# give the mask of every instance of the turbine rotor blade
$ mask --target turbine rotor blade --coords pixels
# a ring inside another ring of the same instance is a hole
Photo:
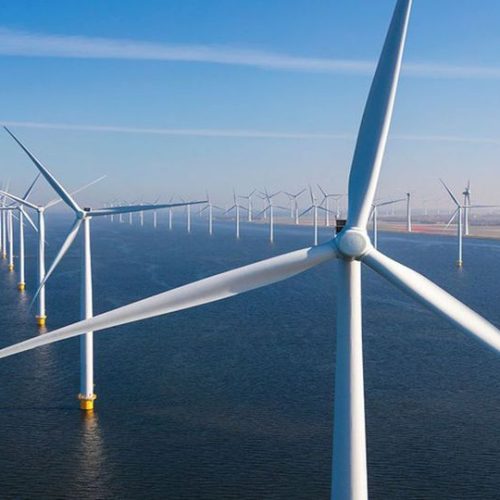
[[[88,215],[93,216],[97,216],[114,215],[122,213],[128,213],[142,211],[158,210],[167,208],[171,208],[190,205],[195,205],[208,203],[205,199],[204,201],[198,201],[169,204],[147,205],[142,205],[122,206],[107,208],[102,208],[94,210],[87,212]]]
[[[398,0],[370,90],[359,131],[351,168],[349,181],[348,220],[348,227],[366,228],[371,207],[373,203],[390,126],[400,72],[403,53],[407,32],[412,0]]]
[[[4,126],[4,128],[29,157],[41,173],[56,192],[70,208],[77,213],[82,213],[83,211],[73,199],[71,196],[62,186],[52,175],[31,152],[21,142],[8,128]]]
[[[38,233],[38,229],[33,221],[26,211],[24,210],[23,206],[19,206],[19,209],[20,211],[32,227],[36,233],[37,231]]]
[[[39,286],[36,292],[33,297],[31,304],[34,303],[41,289],[46,283],[59,263],[66,253],[75,239],[83,219],[76,219],[59,251],[47,272],[42,282]]]
[[[268,259],[188,284],[180,287],[133,303],[59,329],[0,350],[0,359],[41,346],[83,334],[89,331],[96,332],[105,329],[206,304],[227,298],[284,280],[334,258],[337,254],[332,243],[325,244],[296,251]]]
[[[2,190],[0,190],[0,195],[1,195],[19,203],[29,207],[36,210],[39,208],[34,204],[24,199],[14,195]]]
[[[458,207],[460,207],[460,203],[456,197],[455,196],[442,179],[440,179],[440,181],[452,199],[457,206]]]
[[[464,332],[480,340],[488,346],[500,352],[500,331],[493,325],[481,316],[439,287],[431,281],[415,271],[391,259],[374,249],[360,259],[366,264],[401,290],[460,329]]]
[[[28,199],[35,186],[35,185],[39,178],[41,174],[42,173],[38,173],[32,183],[24,194],[23,199],[26,200]]]
[[[448,228],[452,223],[456,217],[458,213],[459,209],[458,207],[453,213],[449,221],[445,227]]]
[[[108,176],[104,175],[100,177],[79,188],[75,190],[70,193],[72,196],[86,189],[99,182],[107,177]],[[56,198],[56,199],[49,201],[45,206],[46,209],[51,207],[63,201],[61,198]]]

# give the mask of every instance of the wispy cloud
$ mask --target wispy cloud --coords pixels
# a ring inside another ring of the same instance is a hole
[[[271,70],[360,75],[371,75],[376,64],[372,61],[305,57],[269,51],[248,49],[225,46],[154,43],[134,40],[32,33],[0,28],[0,55],[10,56],[33,57],[139,60],[148,60],[182,62],[191,62],[245,66]],[[428,78],[473,79],[500,79],[500,67],[465,65],[455,65],[432,63],[415,63],[407,62],[404,66],[404,74],[408,76]]]
[[[354,141],[356,133],[308,132],[289,132],[235,129],[159,128],[95,125],[91,125],[56,123],[21,121],[12,121],[0,120],[0,124],[9,127],[54,130],[106,133],[142,134],[157,135],[214,138],[298,140],[347,140]],[[500,146],[500,139],[490,138],[442,135],[392,134],[389,139],[393,140],[415,142],[462,143],[492,145]]]

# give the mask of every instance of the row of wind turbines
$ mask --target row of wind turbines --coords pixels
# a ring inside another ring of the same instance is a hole
[[[75,214],[75,222],[49,272],[40,279],[38,297],[47,279],[74,240],[77,233],[82,227],[85,235],[82,256],[82,302],[84,313],[81,321],[1,349],[0,359],[76,336],[82,337],[83,384],[80,392],[84,410],[92,407],[94,398],[91,376],[90,358],[93,332],[182,310],[225,299],[281,281],[332,260],[336,263],[334,275],[338,290],[336,322],[337,348],[334,403],[334,431],[331,498],[338,500],[364,500],[368,498],[362,323],[362,295],[361,266],[365,265],[421,304],[462,331],[496,351],[500,351],[500,331],[492,324],[422,275],[388,257],[376,249],[366,230],[375,208],[375,195],[392,117],[410,15],[412,0],[398,0],[369,93],[360,127],[351,167],[348,186],[348,212],[344,226],[327,242],[268,259],[191,283],[109,311],[93,317],[91,305],[90,246],[90,221],[92,217],[146,210],[144,206],[96,209],[81,208],[73,198],[37,159],[16,139],[42,175]],[[3,195],[19,205],[40,210],[22,197],[14,197],[3,191]],[[464,207],[471,207],[468,201],[457,208],[459,218]],[[268,210],[272,213],[272,195],[267,194]]]

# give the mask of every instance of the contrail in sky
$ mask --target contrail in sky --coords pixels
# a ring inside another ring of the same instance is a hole
[[[263,50],[257,50],[225,46],[157,43],[137,40],[52,34],[41,34],[0,28],[0,56],[100,59],[166,61],[192,63],[203,63],[252,67],[269,70],[356,75],[372,75],[375,65],[374,61],[323,58],[299,56]],[[457,65],[434,63],[416,63],[406,62],[404,66],[404,75],[413,77],[447,79],[500,79],[500,67],[489,66]]]
[[[353,133],[305,132],[288,132],[238,129],[158,128],[75,124],[56,123],[0,120],[0,124],[5,126],[36,129],[76,131],[139,134],[215,138],[270,139],[295,140],[354,140],[357,134]],[[442,135],[392,134],[389,139],[415,142],[462,143],[492,145],[500,145],[500,139],[488,138]]]

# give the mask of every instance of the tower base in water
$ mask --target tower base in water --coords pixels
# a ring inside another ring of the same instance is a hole
[[[463,266],[463,261],[459,260],[457,260],[456,265],[458,268],[462,268]]]
[[[41,327],[45,326],[46,322],[47,316],[38,316],[40,315],[36,316],[37,325],[40,327]]]
[[[14,270],[14,266],[13,264],[9,264],[8,266],[8,270],[9,272],[13,272]]]
[[[19,291],[24,291],[25,289],[25,283],[21,282],[19,283],[18,283],[17,287]]]
[[[90,395],[85,395],[80,393],[79,395],[78,393],[78,399],[80,402],[80,409],[84,411],[92,411],[94,408],[94,402],[96,398],[95,394]]]

